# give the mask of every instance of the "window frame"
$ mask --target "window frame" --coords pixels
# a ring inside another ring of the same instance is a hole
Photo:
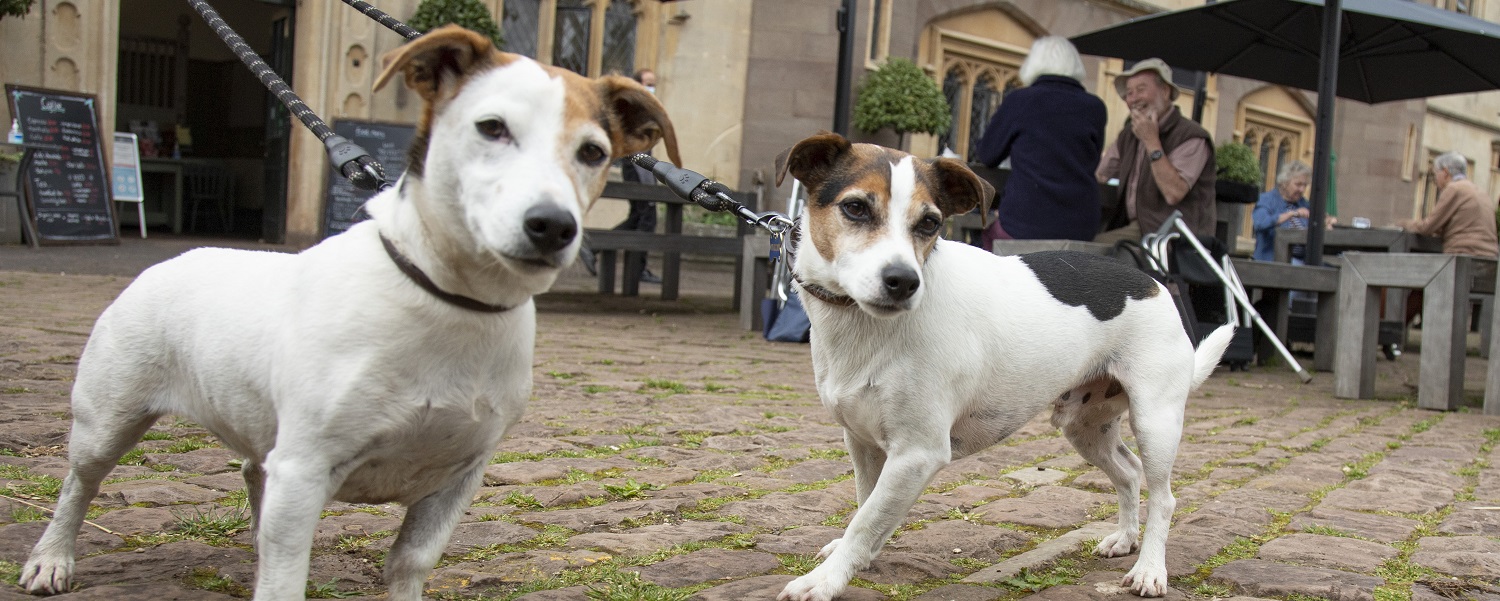
[[[604,39],[606,35],[606,18],[609,7],[616,2],[629,3],[636,27],[633,54],[634,65],[631,71],[620,75],[630,76],[642,69],[655,69],[651,54],[644,51],[644,26],[649,21],[645,18],[647,12],[645,0],[583,0],[582,4],[591,10],[587,56],[587,72],[580,74],[590,78],[602,75]],[[538,0],[538,11],[535,61],[549,65],[555,65],[554,47],[556,39],[558,0]],[[499,18],[503,19],[505,2],[518,0],[496,0],[496,11]]]

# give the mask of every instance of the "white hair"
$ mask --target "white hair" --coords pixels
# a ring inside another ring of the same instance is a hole
[[[1076,49],[1068,39],[1058,36],[1045,36],[1034,41],[1030,51],[1020,68],[1019,77],[1023,85],[1029,86],[1041,75],[1056,75],[1070,78],[1081,83],[1085,73],[1081,59]]]
[[[1433,160],[1434,167],[1446,171],[1450,176],[1459,177],[1466,175],[1467,161],[1463,155],[1455,151],[1451,151],[1440,155]]]
[[[1311,176],[1311,167],[1299,160],[1294,160],[1283,165],[1279,168],[1276,180],[1277,185],[1281,185],[1299,176]]]

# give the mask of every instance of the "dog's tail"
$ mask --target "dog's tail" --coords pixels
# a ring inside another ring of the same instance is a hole
[[[1192,383],[1192,389],[1196,389],[1211,375],[1233,338],[1235,326],[1232,322],[1219,327],[1202,340],[1195,352],[1194,371]]]

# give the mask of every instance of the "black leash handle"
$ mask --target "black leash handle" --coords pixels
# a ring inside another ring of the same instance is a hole
[[[342,0],[347,4],[384,26],[409,40],[414,39],[424,34],[412,28],[362,0]]]
[[[778,235],[791,228],[793,224],[786,216],[775,212],[756,213],[731,197],[727,187],[694,171],[676,166],[666,161],[662,161],[644,153],[638,153],[628,157],[630,161],[649,171],[672,192],[683,199],[691,201],[710,211],[734,213],[748,224],[760,227],[774,235]]]
[[[186,0],[202,16],[212,30],[228,45],[231,50],[272,93],[324,144],[335,167],[358,188],[366,190],[381,190],[391,187],[380,164],[362,148],[337,134],[312,111],[291,89],[220,16],[205,0]]]

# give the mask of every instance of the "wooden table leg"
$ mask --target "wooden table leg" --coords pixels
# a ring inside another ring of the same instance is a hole
[[[1422,341],[1418,395],[1418,404],[1420,408],[1445,411],[1454,410],[1462,403],[1469,294],[1473,277],[1472,261],[1454,255],[1424,287]]]
[[[1371,345],[1375,342],[1378,324],[1378,290],[1371,288],[1360,274],[1354,260],[1348,260],[1340,270],[1339,298],[1338,302],[1341,319],[1338,320],[1334,367],[1335,384],[1334,391],[1336,398],[1369,398],[1373,396],[1375,375],[1374,356]]]

